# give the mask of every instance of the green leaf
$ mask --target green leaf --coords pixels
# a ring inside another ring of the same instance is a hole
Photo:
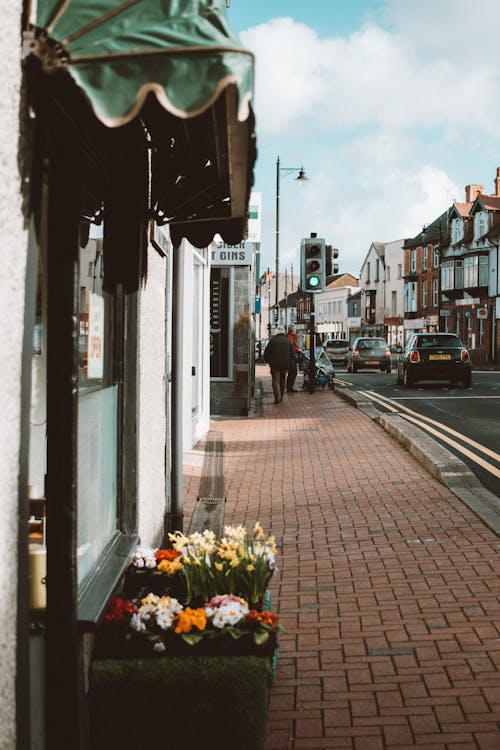
[[[191,632],[189,633],[182,633],[181,638],[187,643],[192,646],[200,642],[203,638],[203,634],[199,632]]]
[[[261,645],[265,643],[269,638],[269,633],[264,631],[255,631],[254,634],[254,641],[257,645]]]

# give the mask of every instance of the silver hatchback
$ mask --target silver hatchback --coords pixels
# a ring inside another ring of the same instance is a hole
[[[348,372],[355,373],[361,369],[379,369],[383,372],[390,373],[392,364],[391,361],[391,353],[388,345],[384,338],[358,337],[354,341],[348,352],[347,359],[347,368]]]

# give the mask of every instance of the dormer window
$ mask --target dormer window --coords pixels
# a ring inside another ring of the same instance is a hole
[[[476,213],[474,220],[474,239],[476,240],[483,236],[488,230],[488,215],[487,211],[480,211]]]
[[[463,238],[464,234],[464,226],[462,218],[455,218],[452,220],[451,231],[451,240],[452,244],[457,244]]]

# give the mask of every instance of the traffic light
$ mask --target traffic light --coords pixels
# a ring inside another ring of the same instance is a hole
[[[326,257],[325,266],[326,270],[325,272],[327,278],[333,275],[336,275],[339,271],[339,263],[334,263],[334,259],[338,258],[339,252],[338,248],[334,248],[330,245],[326,245]]]
[[[309,293],[315,293],[324,291],[326,283],[326,263],[325,240],[313,235],[309,238],[302,239],[301,244],[301,287],[304,292]]]

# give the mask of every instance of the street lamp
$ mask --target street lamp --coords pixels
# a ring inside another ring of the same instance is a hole
[[[303,167],[297,168],[299,167],[289,168],[280,166],[280,159],[278,155],[276,165],[276,230],[275,247],[276,251],[275,264],[275,282],[276,286],[275,290],[276,320],[279,320],[279,211],[280,189],[280,179],[281,175],[286,176],[298,171],[298,175],[295,179],[302,182],[308,180]]]

